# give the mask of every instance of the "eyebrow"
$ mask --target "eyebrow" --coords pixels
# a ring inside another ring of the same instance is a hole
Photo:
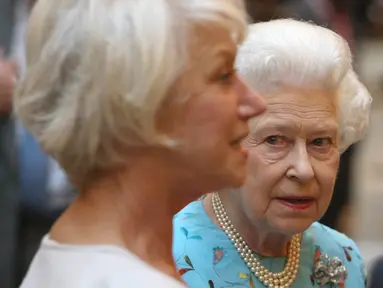
[[[219,58],[223,58],[226,61],[234,62],[236,57],[236,47],[230,48],[228,46],[224,45],[219,45],[219,46],[212,50],[212,56]]]
[[[222,45],[219,46],[214,48],[211,52],[210,56],[213,60],[210,65],[206,67],[207,74],[209,78],[210,78],[214,77],[216,73],[222,69],[229,66],[233,66],[235,62],[236,54],[237,53],[226,46]]]
[[[271,119],[273,120],[268,119],[264,121],[261,120],[255,124],[254,129],[259,130],[259,129],[264,130],[272,129],[283,130],[290,130],[292,125],[298,128],[298,127],[295,123],[291,123],[289,124],[286,120],[280,119]]]
[[[295,123],[290,123],[280,119],[281,120],[266,121],[263,123],[258,123],[254,128],[259,131],[272,130],[280,131],[283,132],[301,128]],[[319,122],[311,126],[313,129],[313,134],[322,134],[331,132],[335,132],[338,128],[338,126],[335,122],[331,121],[327,121],[323,122]]]

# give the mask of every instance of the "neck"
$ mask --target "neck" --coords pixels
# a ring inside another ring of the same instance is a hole
[[[287,256],[288,246],[292,236],[270,231],[265,225],[254,223],[256,221],[252,221],[245,215],[244,210],[234,199],[231,199],[228,193],[221,192],[219,195],[228,217],[237,231],[247,244],[252,251],[260,255],[268,257],[280,257]],[[212,195],[210,195],[204,199],[204,206],[207,213],[214,223],[219,227],[218,221],[212,207]],[[234,193],[241,193],[240,190]]]
[[[95,185],[80,194],[78,198],[56,223],[51,232],[51,237],[61,243],[78,244],[105,244],[116,245],[127,249],[155,268],[179,280],[172,254],[172,217],[185,203],[180,203],[175,195],[183,194],[179,186],[174,185],[174,178],[165,171],[164,166],[154,161],[136,161],[129,172],[114,175],[113,178],[107,177],[109,181],[100,181]]]

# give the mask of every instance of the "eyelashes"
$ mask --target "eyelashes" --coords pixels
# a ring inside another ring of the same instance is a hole
[[[266,143],[271,146],[278,147],[284,147],[287,143],[288,142],[286,138],[286,137],[279,135],[271,135],[267,137],[266,137],[264,141]]]
[[[233,68],[231,69],[220,73],[217,80],[226,85],[228,85],[232,84],[234,79],[236,75],[236,69]]]
[[[331,137],[323,137],[321,138],[317,138],[312,141],[312,144],[316,146],[321,147],[329,145],[332,145],[333,143],[333,141]]]
[[[286,137],[282,135],[271,135],[264,138],[263,142],[269,146],[269,147],[276,148],[283,148],[294,142],[293,140],[290,140]],[[328,151],[333,145],[334,147],[334,142],[332,138],[330,137],[318,137],[320,138],[316,138],[308,143],[310,146],[323,152],[324,151]]]

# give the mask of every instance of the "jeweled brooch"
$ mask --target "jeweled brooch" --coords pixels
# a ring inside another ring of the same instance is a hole
[[[341,260],[337,257],[330,258],[327,254],[321,254],[316,260],[315,264],[314,269],[313,277],[318,284],[322,286],[328,284],[339,285],[340,287],[344,287],[344,283],[348,275],[346,267],[343,264]]]

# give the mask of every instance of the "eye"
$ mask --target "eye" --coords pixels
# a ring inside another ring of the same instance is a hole
[[[333,144],[334,143],[331,137],[320,137],[322,138],[317,138],[312,141],[311,143],[311,147],[312,147],[321,153],[326,153],[330,151]]]
[[[225,71],[219,74],[218,79],[221,82],[226,85],[231,85],[234,79],[236,74],[236,70],[234,69],[232,69],[228,71]]]
[[[320,138],[317,138],[312,141],[312,144],[317,147],[326,147],[332,145],[333,143],[332,139],[329,137],[324,137]]]
[[[285,137],[284,136],[276,135],[271,135],[266,138],[264,142],[270,145],[271,146],[279,147],[283,147],[286,143],[287,142]]]

